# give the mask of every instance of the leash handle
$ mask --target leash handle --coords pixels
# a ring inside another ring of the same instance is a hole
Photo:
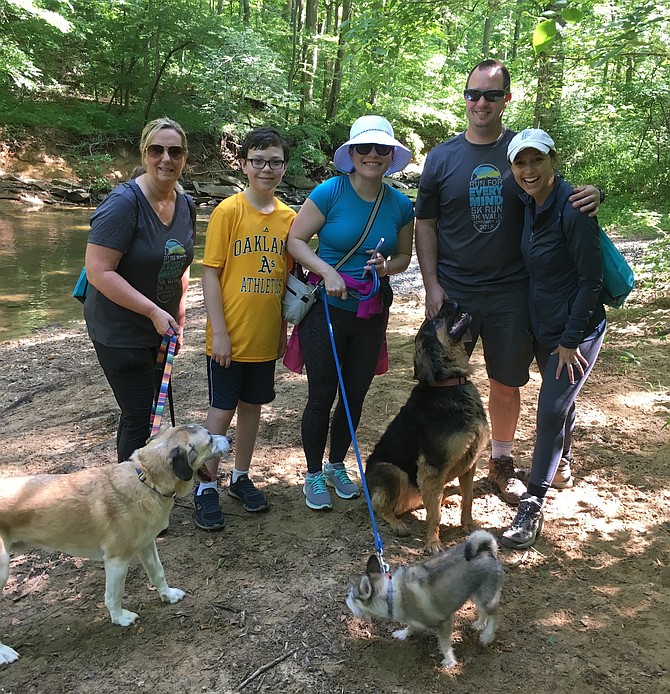
[[[156,399],[152,407],[151,422],[151,436],[157,434],[160,429],[171,376],[173,361],[176,349],[177,336],[171,328],[169,328],[162,340],[156,362],[157,370],[164,363],[162,378],[160,388]],[[172,398],[170,402],[172,406]]]
[[[379,533],[363,468],[357,441],[348,403],[345,387],[334,337],[334,335],[325,288],[320,290],[325,308],[325,314],[339,383],[340,389],[340,394],[347,418],[351,436],[352,444],[355,454],[358,466],[365,498],[371,520],[376,553],[383,570],[388,573],[388,564],[384,561],[382,540]]]

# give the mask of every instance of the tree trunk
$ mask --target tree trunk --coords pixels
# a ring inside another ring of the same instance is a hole
[[[351,16],[351,0],[343,0],[342,13],[342,17],[339,34],[337,54],[333,69],[332,85],[330,91],[330,95],[327,107],[326,116],[330,121],[336,116],[339,106],[339,98],[341,86],[343,69],[342,64],[346,51],[344,32],[341,26],[346,22],[348,22]]]
[[[144,122],[148,121],[149,115],[163,74],[171,58],[180,51],[190,45],[194,45],[192,41],[186,41],[181,44],[170,51],[161,64],[156,74],[152,87],[144,112]]]
[[[563,45],[560,35],[556,35],[552,48],[552,53],[548,54],[544,53],[540,55],[538,66],[538,81],[534,113],[534,127],[543,129],[551,133],[560,121],[562,92],[564,80],[564,54]]]
[[[305,108],[312,102],[314,81],[316,70],[316,62],[318,59],[318,55],[316,43],[318,16],[317,10],[318,6],[318,0],[306,0],[306,4],[305,21],[303,29],[302,72],[302,93],[299,123],[304,123]]]

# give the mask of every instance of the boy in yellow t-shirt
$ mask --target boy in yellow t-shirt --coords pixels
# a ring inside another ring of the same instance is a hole
[[[203,262],[202,285],[207,316],[206,341],[209,408],[205,424],[210,433],[225,435],[237,410],[235,466],[230,476],[229,495],[241,501],[244,509],[253,512],[265,510],[270,505],[265,494],[254,485],[248,475],[259,425],[261,406],[274,400],[274,376],[276,360],[282,356],[286,348],[286,323],[282,321],[281,306],[286,274],[286,241],[295,212],[273,196],[283,177],[289,156],[289,146],[276,129],[267,127],[253,130],[245,137],[239,153],[240,165],[248,180],[248,188],[221,202],[212,213],[207,230]],[[214,482],[200,483],[194,497],[197,527],[206,530],[215,530],[224,527],[224,516],[220,506],[216,480],[218,459],[211,459],[206,464]]]

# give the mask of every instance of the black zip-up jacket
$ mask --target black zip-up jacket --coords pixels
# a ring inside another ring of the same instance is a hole
[[[561,176],[556,174],[556,184],[534,220],[535,204],[533,198],[524,193],[520,196],[526,205],[521,250],[530,276],[529,295],[530,324],[535,339],[541,346],[554,348],[560,345],[574,349],[602,323],[605,317],[605,310],[599,298],[602,286],[602,261],[597,220],[572,207],[567,200],[573,189]]]

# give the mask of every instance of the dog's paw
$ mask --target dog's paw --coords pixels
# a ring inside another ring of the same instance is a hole
[[[402,629],[398,629],[392,632],[392,637],[398,640],[403,641],[407,639],[411,632],[408,626]]]
[[[458,663],[454,655],[452,650],[450,649],[448,653],[445,656],[441,663],[442,667],[447,670],[453,669]]]
[[[138,617],[138,614],[124,609],[122,609],[118,615],[112,616],[112,623],[121,626],[125,627],[130,626],[135,623]]]
[[[14,662],[20,658],[19,653],[10,647],[1,643],[0,644],[0,665],[7,665]]]
[[[397,520],[394,522],[389,524],[391,528],[392,533],[397,536],[404,537],[410,535],[410,528],[407,523],[401,520]]]
[[[432,555],[440,554],[443,550],[443,546],[439,540],[432,540],[426,542],[424,549],[425,554]]]
[[[174,604],[180,601],[184,598],[186,594],[183,590],[176,588],[169,588],[160,595],[163,602]]]

